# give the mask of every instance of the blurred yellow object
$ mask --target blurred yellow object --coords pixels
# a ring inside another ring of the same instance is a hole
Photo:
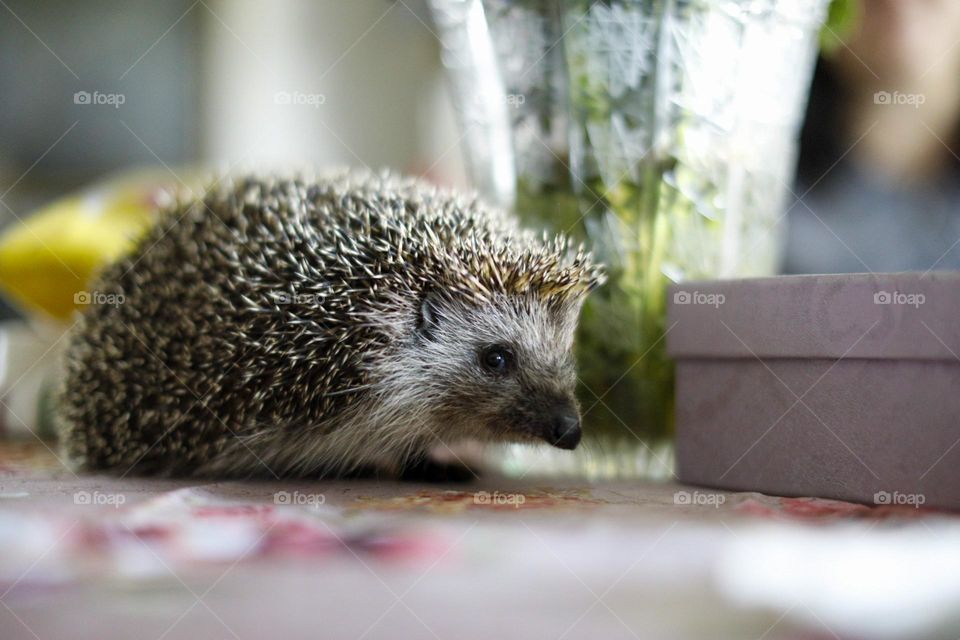
[[[171,199],[173,178],[151,171],[124,175],[55,202],[21,221],[14,221],[0,236],[0,287],[9,298],[31,314],[41,314],[66,321],[83,302],[89,302],[89,297],[77,294],[87,291],[92,279],[102,268],[123,255],[150,226],[158,209]]]

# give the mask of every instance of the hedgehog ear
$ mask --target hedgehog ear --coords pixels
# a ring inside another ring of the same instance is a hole
[[[417,320],[417,332],[425,339],[432,339],[434,331],[439,323],[440,313],[440,300],[439,295],[433,292],[428,292],[424,296],[420,304],[419,312]]]

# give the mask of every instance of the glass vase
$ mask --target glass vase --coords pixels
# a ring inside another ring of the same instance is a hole
[[[828,0],[431,0],[473,183],[487,199],[516,211],[527,223],[580,237],[608,268],[609,282],[588,298],[577,338],[586,446],[579,456],[559,464],[549,452],[510,449],[507,468],[526,472],[532,459],[540,470],[559,469],[596,476],[648,475],[669,470],[662,446],[672,431],[672,370],[664,349],[666,289],[672,281],[774,274],[782,244],[781,219],[795,168],[796,142]]]

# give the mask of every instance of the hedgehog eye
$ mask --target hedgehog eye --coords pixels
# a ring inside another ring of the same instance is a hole
[[[488,372],[493,374],[502,375],[509,371],[513,363],[513,355],[506,347],[499,345],[492,345],[484,348],[480,351],[479,358],[481,366]]]

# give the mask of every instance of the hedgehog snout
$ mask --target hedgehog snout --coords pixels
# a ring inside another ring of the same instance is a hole
[[[575,402],[564,398],[547,397],[534,400],[530,403],[525,421],[533,435],[558,448],[572,450],[578,446],[582,434],[580,416]]]
[[[563,449],[572,450],[576,448],[580,441],[582,433],[579,414],[565,411],[556,413],[550,418],[547,430],[548,435],[545,439],[554,446]]]

